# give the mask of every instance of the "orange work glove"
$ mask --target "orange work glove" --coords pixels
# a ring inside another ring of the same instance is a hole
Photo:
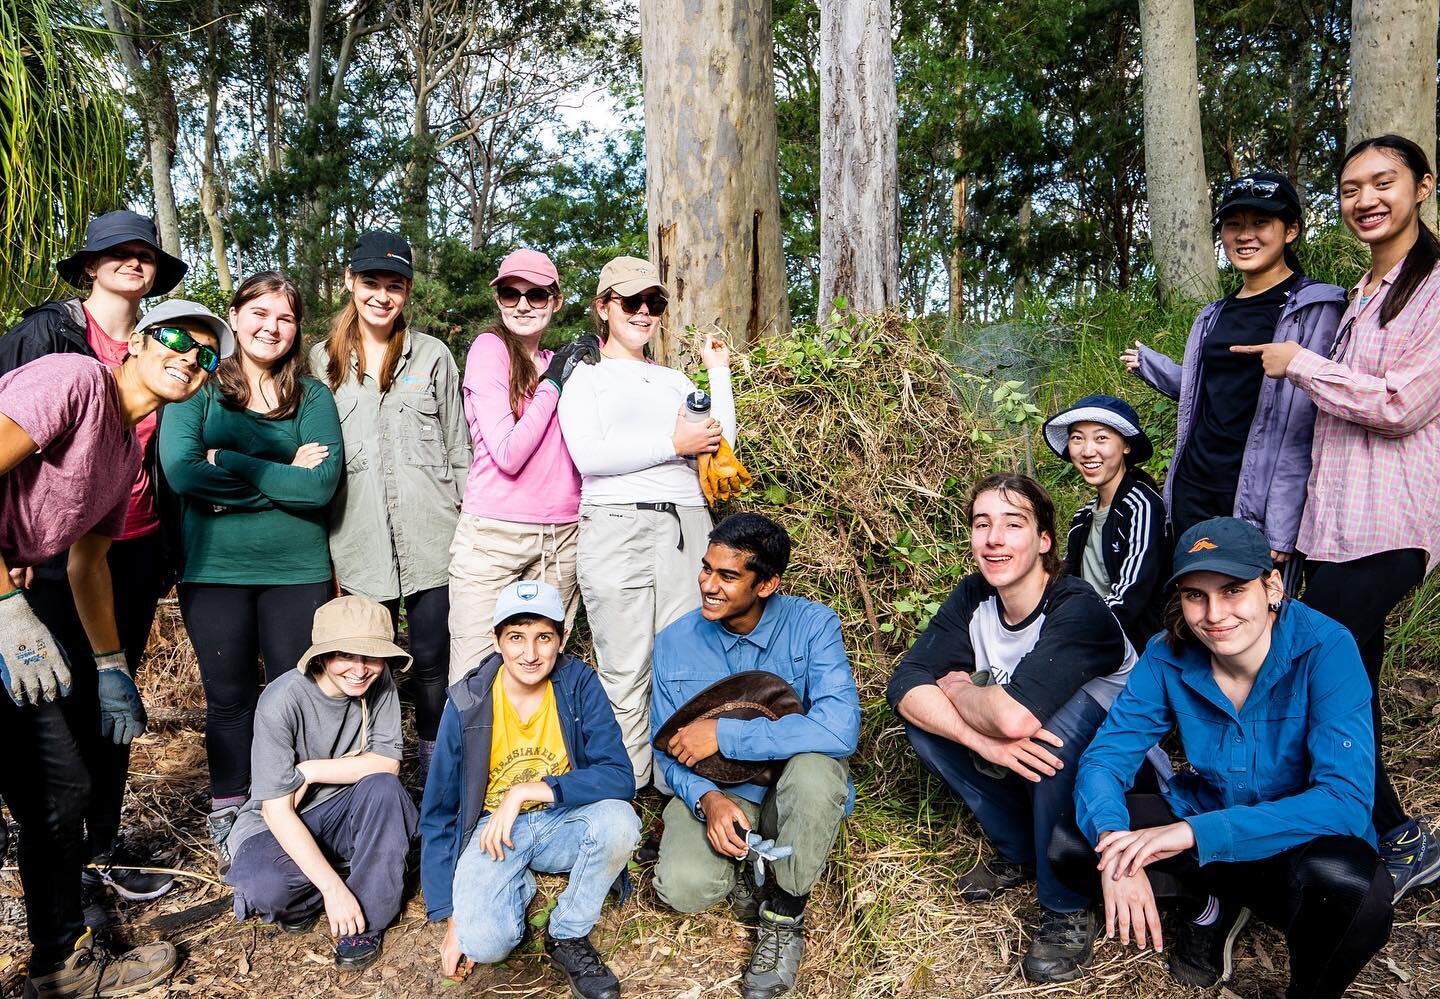
[[[697,465],[700,477],[702,491],[711,507],[737,497],[754,482],[750,474],[739,461],[729,443],[722,438],[719,448],[714,455],[701,455]]]

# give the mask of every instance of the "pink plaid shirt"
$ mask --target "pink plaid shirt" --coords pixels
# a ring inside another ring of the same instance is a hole
[[[1310,558],[1341,563],[1385,551],[1419,547],[1427,552],[1427,573],[1440,559],[1440,385],[1440,266],[1432,270],[1397,316],[1383,329],[1379,324],[1380,309],[1403,265],[1398,265],[1386,275],[1374,296],[1359,310],[1359,292],[1371,277],[1362,278],[1337,336],[1333,360],[1303,349],[1289,363],[1285,376],[1307,393],[1317,407],[1307,501],[1296,546]]]

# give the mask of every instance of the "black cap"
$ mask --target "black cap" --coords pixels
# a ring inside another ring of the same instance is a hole
[[[1303,217],[1298,193],[1287,177],[1276,172],[1260,171],[1246,174],[1227,182],[1222,186],[1220,201],[1213,218],[1214,224],[1218,225],[1224,216],[1235,209],[1252,208],[1288,220],[1298,221]]]
[[[1248,581],[1262,576],[1275,568],[1266,537],[1256,527],[1241,519],[1233,517],[1217,517],[1202,522],[1185,531],[1177,543],[1173,561],[1173,572],[1166,585],[1171,586],[1186,574],[1199,571],[1211,571],[1240,580]]]
[[[160,245],[156,228],[152,219],[131,211],[119,210],[100,215],[87,225],[85,242],[75,253],[57,263],[56,271],[64,281],[78,288],[84,288],[84,268],[92,256],[124,243],[138,242],[148,246],[156,252],[156,274],[149,295],[157,296],[166,294],[179,284],[188,270],[188,264],[164,252]]]
[[[413,279],[412,248],[408,241],[398,234],[382,230],[372,230],[360,234],[351,252],[348,267],[355,273],[382,271],[396,273],[408,279]]]

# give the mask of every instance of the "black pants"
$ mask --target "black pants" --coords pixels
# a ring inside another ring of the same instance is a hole
[[[1157,900],[1181,901],[1188,919],[1199,913],[1208,895],[1216,895],[1244,906],[1285,933],[1290,955],[1290,980],[1286,999],[1339,999],[1368,962],[1386,943],[1391,927],[1393,882],[1373,847],[1357,837],[1327,835],[1263,860],[1200,865],[1193,849],[1145,868]],[[1060,879],[1098,903],[1102,897],[1096,854],[1073,823],[1057,827],[1050,844],[1050,860]],[[1157,795],[1127,794],[1132,830],[1164,825],[1177,821],[1164,799]]]
[[[407,682],[405,677],[398,678],[406,688],[415,706],[417,738],[429,741],[435,740],[444,706],[449,667],[449,594],[447,585],[417,592],[404,597],[408,649],[414,661]],[[398,638],[400,598],[383,602],[394,620]]]
[[[296,667],[300,657],[310,645],[314,612],[334,595],[332,583],[326,582],[270,586],[185,583],[179,585],[180,606],[186,629],[196,652],[206,699],[206,746],[213,798],[248,797],[254,717],[260,687],[256,660],[263,656],[267,682]]]
[[[90,642],[78,617],[62,558],[38,569],[29,593],[29,602],[62,649],[72,674],[71,694],[61,703],[90,776],[91,792],[85,819],[89,858],[109,851],[118,833],[130,758],[130,746],[116,744],[101,733],[97,675]],[[145,536],[112,543],[107,560],[111,574],[116,625],[130,670],[138,678],[158,603],[166,585],[166,570],[159,531]]]
[[[90,790],[90,776],[65,711],[57,702],[19,708],[6,694],[0,696],[0,775],[0,793],[19,828],[18,864],[24,896],[28,935],[33,948],[31,968],[42,973],[66,958],[84,929],[81,899],[81,870],[87,858],[84,825]]]
[[[1382,837],[1406,822],[1408,817],[1386,773],[1381,752],[1382,735],[1379,684],[1385,649],[1385,621],[1390,611],[1424,579],[1426,556],[1421,549],[1400,549],[1341,563],[1306,561],[1306,586],[1301,602],[1343,624],[1356,640],[1372,689],[1372,714],[1375,738],[1376,783],[1373,822]]]

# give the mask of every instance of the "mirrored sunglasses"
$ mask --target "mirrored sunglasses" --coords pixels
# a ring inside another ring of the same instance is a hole
[[[185,354],[195,349],[197,364],[208,373],[213,373],[218,367],[220,360],[218,353],[212,348],[198,341],[186,329],[162,326],[149,328],[144,332],[155,339],[166,348],[180,354]]]

